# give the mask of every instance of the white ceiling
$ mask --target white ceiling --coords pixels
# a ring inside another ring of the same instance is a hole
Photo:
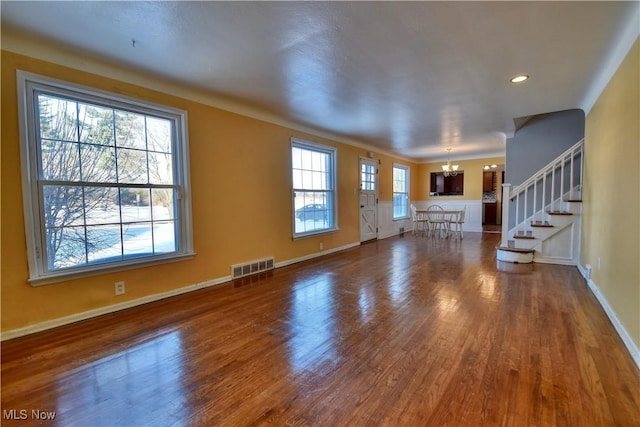
[[[623,32],[637,19],[638,2],[52,2],[1,2],[2,26],[44,37],[63,46],[214,94],[234,99],[258,111],[267,111],[295,124],[364,143],[381,150],[421,161],[446,158],[446,149],[452,147],[451,159],[504,155],[505,139],[514,133],[514,118],[573,108],[589,109],[589,94],[602,74]],[[530,74],[530,81],[513,86],[508,78],[520,73]]]

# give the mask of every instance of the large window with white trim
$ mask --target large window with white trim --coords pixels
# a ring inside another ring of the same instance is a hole
[[[409,218],[409,167],[404,165],[394,164],[393,169],[393,220],[401,219]]]
[[[293,230],[294,238],[329,231],[336,230],[336,203],[335,176],[336,154],[335,148],[299,140],[292,139],[291,155],[292,163],[293,209]]]
[[[20,91],[24,204],[29,256],[30,279],[33,285],[144,263],[165,261],[193,254],[189,203],[186,112],[162,106],[141,102],[120,96],[21,72],[18,76]]]

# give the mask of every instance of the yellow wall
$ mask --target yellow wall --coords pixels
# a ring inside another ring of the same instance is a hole
[[[8,52],[2,50],[1,151],[1,236],[2,268],[1,273],[2,331],[7,331],[140,298],[230,275],[230,265],[273,255],[277,262],[294,259],[319,252],[319,242],[323,243],[325,251],[359,241],[358,165],[360,156],[366,156],[367,150],[325,139],[174,96]],[[194,243],[197,255],[191,260],[107,274],[32,288],[27,282],[28,272],[21,191],[16,76],[16,69],[23,70],[182,109],[188,111]],[[314,237],[292,240],[290,164],[290,140],[292,136],[337,147],[338,181],[339,231]],[[376,155],[380,162],[381,200],[391,201],[392,163],[396,162],[409,165],[414,172],[418,165],[388,156]],[[126,295],[114,297],[114,281],[126,281]],[[412,185],[412,199],[417,191],[417,185]]]
[[[417,194],[418,200],[424,200],[448,202],[449,201],[454,202],[460,200],[482,200],[482,188],[483,166],[487,164],[496,164],[500,165],[505,163],[505,157],[494,157],[492,158],[476,159],[470,160],[452,161],[452,164],[459,164],[459,170],[464,171],[464,191],[462,196],[429,196],[430,190],[430,174],[433,172],[442,172],[442,165],[447,162],[428,163],[420,164],[418,168],[418,185]]]
[[[600,290],[636,345],[640,347],[640,136],[640,92],[639,85],[640,43],[637,39],[631,50],[586,118],[584,190],[583,199],[583,241],[581,253],[581,265],[589,264],[593,267],[592,280]],[[602,267],[598,269],[598,258]]]

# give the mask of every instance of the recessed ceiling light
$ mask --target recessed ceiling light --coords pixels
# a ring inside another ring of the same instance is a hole
[[[513,83],[518,83],[523,82],[529,78],[529,76],[527,75],[518,75],[513,77],[509,80]]]

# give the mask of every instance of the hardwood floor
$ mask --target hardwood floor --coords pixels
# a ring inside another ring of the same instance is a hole
[[[2,343],[2,425],[109,426],[317,425],[326,426],[469,426],[492,425],[523,426],[640,426],[640,373],[597,302],[574,267],[543,265],[506,265],[506,272],[496,268],[495,249],[500,235],[467,232],[463,241],[428,239],[407,234],[230,283]],[[55,412],[55,419],[42,422],[31,411]]]
[[[483,233],[493,233],[497,234],[501,233],[502,229],[502,225],[492,224],[483,224],[482,229]]]

